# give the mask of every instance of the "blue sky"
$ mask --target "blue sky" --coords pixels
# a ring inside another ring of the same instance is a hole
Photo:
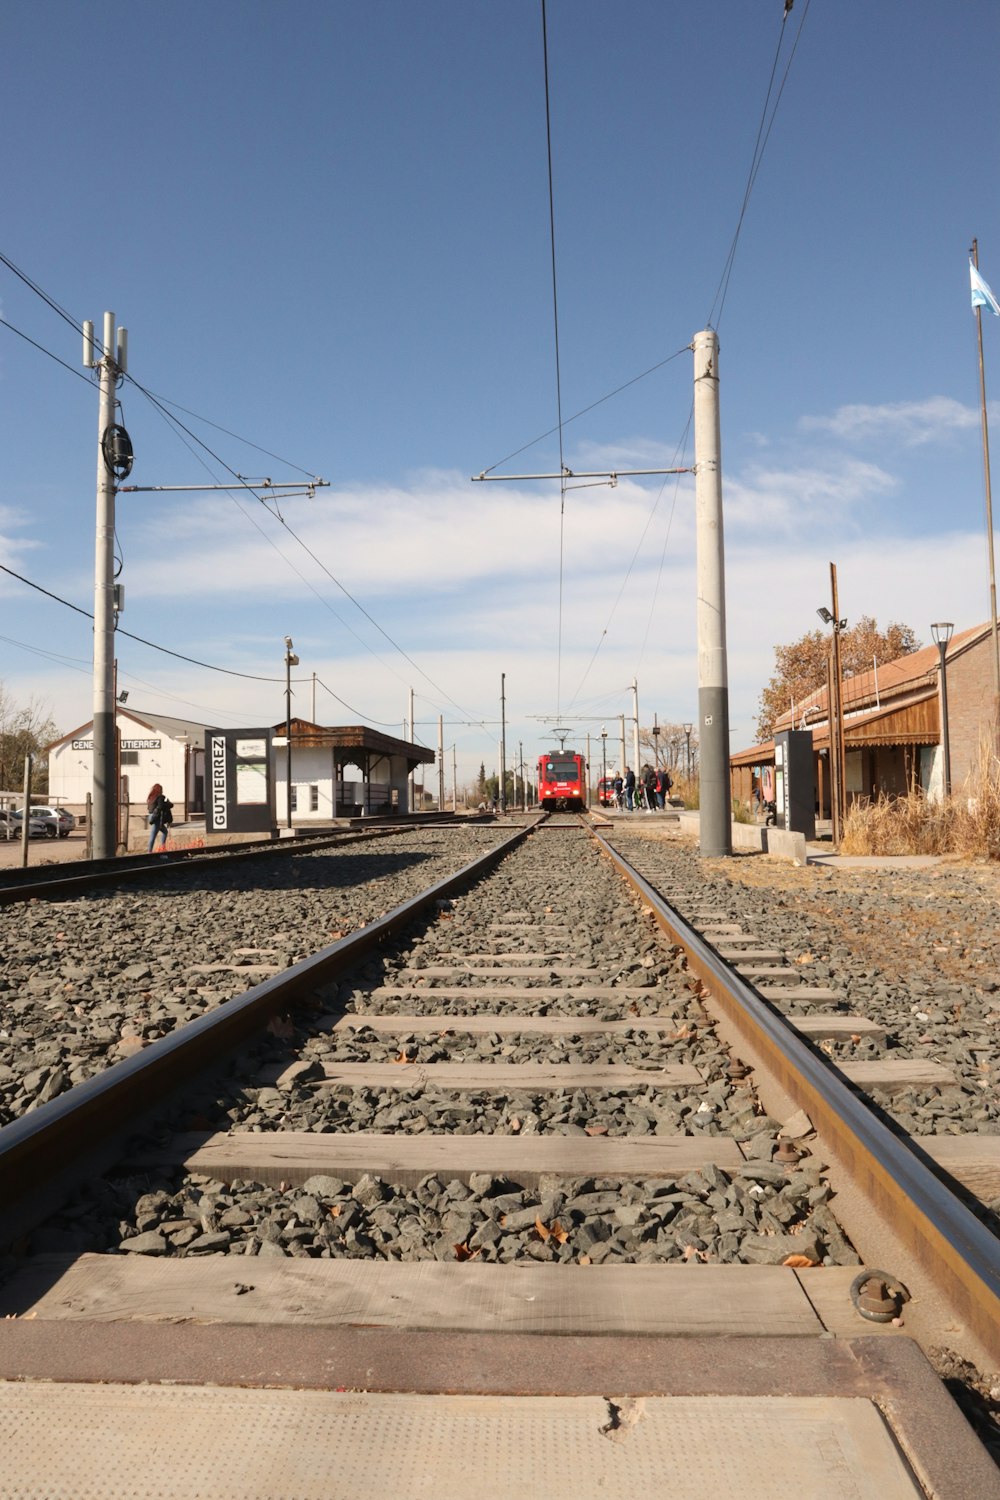
[[[412,685],[420,739],[457,744],[460,782],[497,763],[500,672],[506,672],[508,743],[539,754],[556,711],[583,738],[628,710],[636,676],[643,722],[693,719],[697,705],[692,481],[649,479],[567,491],[560,659],[558,484],[468,482],[557,423],[540,0],[345,0],[157,5],[16,0],[6,11],[2,67],[6,210],[2,251],[77,322],[111,309],[130,332],[130,374],[145,388],[199,415],[177,414],[217,457],[182,439],[134,385],[120,391],[139,484],[224,483],[230,470],[278,479],[321,473],[332,486],[270,512],[249,494],[120,495],[117,519],[127,631],[245,677],[196,668],[121,638],[118,671],[132,706],[234,726],[283,718],[283,636],[291,634],[301,661],[294,708],[308,716],[315,671],[319,720],[401,726]],[[969,306],[967,248],[977,234],[983,275],[1000,287],[996,78],[1000,11],[986,0],[948,8],[921,0],[796,0],[781,38],[783,1],[548,0],[548,23],[562,408],[565,419],[657,365],[656,371],[563,428],[564,459],[574,469],[665,467],[690,460],[691,337],[709,321],[734,234],[776,52],[778,87],[792,58],[744,221],[719,326],[732,748],[747,744],[775,645],[812,629],[837,562],[843,614],[906,621],[927,641],[931,619],[951,618],[959,629],[987,618],[987,580],[975,325]],[[84,609],[92,609],[97,402],[95,387],[0,327],[0,562]],[[65,731],[92,714],[89,621],[0,573],[0,681],[15,700],[34,698]],[[82,374],[78,335],[10,271],[0,265],[1,316]],[[546,473],[558,466],[558,439],[550,435],[499,470]],[[1000,319],[984,318],[988,390],[1000,391]]]

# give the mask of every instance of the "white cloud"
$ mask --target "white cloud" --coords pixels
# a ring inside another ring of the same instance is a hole
[[[949,397],[936,396],[915,402],[900,402],[871,405],[864,404],[844,405],[830,417],[803,416],[798,424],[803,431],[824,433],[852,442],[894,438],[908,447],[946,441],[955,433],[979,427],[980,410]]]
[[[900,482],[880,465],[860,460],[848,459],[835,465],[783,468],[748,465],[739,478],[724,481],[726,526],[753,528],[760,534],[779,527],[783,533],[808,532],[815,538],[817,526],[841,526],[874,501],[898,491]]]

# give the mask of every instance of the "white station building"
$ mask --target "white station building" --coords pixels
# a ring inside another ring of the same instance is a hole
[[[116,718],[120,771],[125,799],[132,806],[144,805],[151,786],[158,782],[175,805],[175,820],[182,821],[204,812],[205,779],[204,724],[160,714],[141,714],[118,707]],[[93,787],[93,722],[77,727],[45,748],[49,767],[49,794],[55,802],[82,810]]]
[[[289,758],[291,762],[291,816],[296,825],[329,822],[334,819],[409,812],[413,772],[436,761],[434,753],[426,747],[385,735],[366,726],[325,727],[300,719],[292,719],[290,756],[285,722],[272,727],[271,770],[275,822],[282,824],[289,818]],[[143,810],[150,787],[157,782],[174,804],[176,822],[204,817],[206,792],[206,736],[218,727],[155,713],[142,713],[119,706],[116,721],[124,799],[131,808]],[[49,767],[49,795],[54,802],[82,811],[93,788],[93,722],[75,728],[45,748]]]

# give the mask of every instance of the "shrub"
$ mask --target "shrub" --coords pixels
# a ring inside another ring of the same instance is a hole
[[[864,855],[937,854],[953,853],[964,857],[1000,859],[1000,757],[985,743],[981,746],[978,766],[961,794],[933,801],[919,788],[902,798],[890,799],[883,794],[874,802],[856,803],[848,810],[840,848],[842,853]]]

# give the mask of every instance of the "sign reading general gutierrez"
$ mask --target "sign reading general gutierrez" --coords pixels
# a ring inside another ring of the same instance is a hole
[[[161,738],[131,739],[121,738],[120,745],[121,750],[149,750],[162,748],[162,742]],[[71,749],[76,750],[93,750],[93,738],[87,739],[76,739],[71,741]]]

